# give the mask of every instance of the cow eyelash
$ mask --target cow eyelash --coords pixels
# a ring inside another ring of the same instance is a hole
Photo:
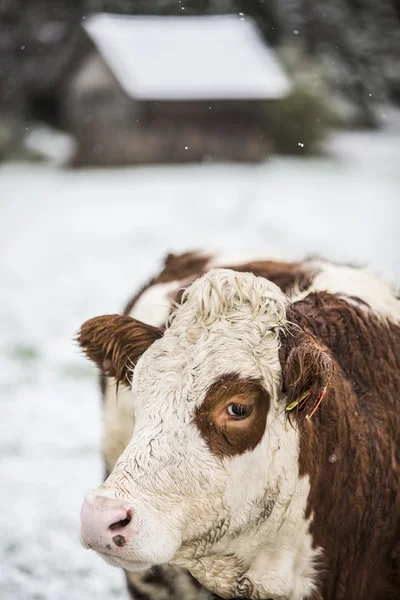
[[[234,403],[227,405],[226,411],[230,417],[239,418],[244,418],[248,416],[251,412],[252,408],[252,406]]]

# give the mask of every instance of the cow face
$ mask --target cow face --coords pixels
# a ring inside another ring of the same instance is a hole
[[[82,328],[79,340],[87,354],[107,372],[123,382],[130,376],[135,419],[134,434],[109,477],[99,489],[88,497],[82,510],[82,538],[85,545],[96,550],[110,563],[132,571],[145,569],[156,564],[169,563],[186,567],[207,587],[225,597],[262,594],[251,575],[262,544],[270,565],[280,572],[276,551],[280,542],[291,552],[290,532],[296,524],[295,537],[303,555],[312,557],[311,541],[307,538],[308,524],[303,520],[309,483],[298,479],[298,433],[286,418],[282,390],[282,371],[279,357],[280,337],[286,326],[286,299],[278,287],[264,279],[249,274],[219,269],[209,272],[189,287],[164,332],[125,317],[100,317],[87,322]],[[296,393],[301,393],[301,376],[295,376],[295,365],[290,371],[296,385]],[[283,572],[279,576],[285,586],[288,575]],[[291,530],[283,525],[286,518],[291,522]],[[304,541],[298,541],[303,531]]]

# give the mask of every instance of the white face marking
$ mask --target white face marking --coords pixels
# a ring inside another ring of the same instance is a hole
[[[103,417],[104,431],[103,452],[107,468],[109,472],[113,469],[117,460],[122,453],[129,441],[132,435],[134,427],[134,411],[131,390],[123,386],[119,386],[117,395],[115,378],[107,377],[105,391],[103,399]]]
[[[395,321],[400,320],[400,302],[396,297],[394,289],[389,285],[366,270],[362,269],[344,266],[338,266],[323,262],[317,261],[313,261],[308,263],[311,268],[315,267],[319,272],[314,278],[312,284],[306,291],[298,293],[292,298],[293,302],[302,299],[310,293],[316,291],[326,291],[330,293],[342,293],[344,299],[352,303],[356,302],[347,296],[357,297],[368,304],[373,312],[379,317],[386,318]]]
[[[119,387],[117,397],[116,390],[116,383],[113,378],[107,377],[103,408],[104,435],[103,450],[107,468],[110,472],[131,438],[134,426],[134,410],[131,390],[123,386]],[[143,292],[135,304],[130,314],[131,317],[157,327],[164,326],[168,318],[171,305],[169,297],[170,293],[179,289],[184,282],[175,281],[169,283],[153,285]]]
[[[306,598],[313,588],[314,563],[319,551],[313,550],[307,522],[304,517],[309,489],[307,478],[300,478],[298,470],[299,442],[297,432],[286,422],[279,399],[281,372],[279,357],[279,330],[285,326],[286,299],[278,287],[264,279],[249,274],[220,269],[209,272],[189,287],[184,304],[178,308],[166,333],[149,348],[137,363],[133,376],[131,401],[134,406],[136,421],[134,434],[107,481],[98,490],[98,494],[128,501],[133,510],[134,536],[121,552],[121,559],[110,559],[117,565],[135,571],[151,564],[169,563],[188,568],[205,586],[224,597],[244,595],[253,598],[277,597]],[[211,452],[192,420],[209,387],[217,378],[233,372],[244,378],[259,379],[270,396],[270,405],[265,433],[256,448],[239,456],[220,459]]]

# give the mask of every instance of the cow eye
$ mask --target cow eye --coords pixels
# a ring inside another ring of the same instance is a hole
[[[228,405],[226,410],[229,415],[233,417],[239,418],[243,418],[249,415],[251,411],[252,407],[248,405],[239,404],[235,403],[231,403],[233,404]]]

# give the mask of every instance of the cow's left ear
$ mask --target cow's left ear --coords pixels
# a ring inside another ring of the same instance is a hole
[[[289,348],[284,346],[280,350],[280,356],[282,367],[282,390],[285,395],[285,409],[289,417],[294,414],[298,418],[311,418],[323,399],[330,385],[334,372],[334,364],[328,353],[318,345],[315,339],[310,336],[303,334],[297,338],[293,338]]]
[[[103,374],[114,377],[118,383],[128,384],[131,378],[132,370],[140,357],[149,347],[152,343],[163,335],[163,330],[141,322],[128,316],[116,315],[105,315],[88,320],[83,324],[77,337],[78,342],[86,354],[101,370]]]

